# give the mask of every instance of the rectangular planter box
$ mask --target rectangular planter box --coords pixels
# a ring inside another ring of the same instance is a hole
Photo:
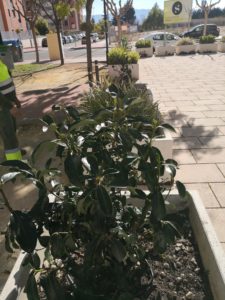
[[[181,46],[176,46],[176,53],[177,55],[184,54],[192,54],[196,52],[196,45],[179,45]]]
[[[153,48],[151,47],[147,48],[136,48],[136,52],[138,52],[141,57],[152,57],[153,55]]]
[[[162,155],[165,160],[167,159],[171,159],[172,158],[173,144],[173,139],[169,130],[165,129],[164,130],[164,137],[160,138],[157,138],[153,139],[153,146],[158,148],[160,151]]]
[[[209,44],[199,44],[198,47],[198,52],[201,53],[216,53],[217,51],[217,43],[213,43]]]
[[[173,46],[167,45],[165,46],[159,46],[155,48],[155,55],[158,56],[174,55],[175,51],[175,47]]]
[[[223,42],[219,42],[218,45],[218,51],[224,53],[225,53],[225,43]]]
[[[109,76],[113,78],[120,77],[121,75],[121,67],[122,69],[121,65],[109,65],[108,68]],[[132,64],[128,65],[129,70],[131,71],[131,75],[132,79],[137,80],[139,79],[139,65],[137,64]]]
[[[188,200],[187,204],[189,207],[189,217],[195,236],[201,256],[204,267],[208,274],[211,289],[215,300],[224,300],[225,290],[225,257],[224,252],[213,227],[199,195],[196,191],[191,191],[192,199]],[[27,300],[26,294],[22,291],[27,278],[29,270],[21,266],[21,263],[24,257],[24,253],[21,253],[14,267],[2,292],[0,298],[4,300]],[[181,200],[177,194],[172,194],[168,200],[172,207],[174,207],[174,202],[178,209],[178,210],[182,209],[186,206]],[[130,199],[129,203],[140,207],[143,202],[138,199]],[[130,193],[125,191],[123,192],[127,195]]]

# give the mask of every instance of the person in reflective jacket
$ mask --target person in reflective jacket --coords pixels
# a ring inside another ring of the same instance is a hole
[[[3,141],[6,160],[21,160],[22,158],[16,133],[16,126],[15,119],[10,111],[13,107],[21,108],[21,104],[17,98],[14,83],[12,78],[10,72],[5,64],[0,60],[0,135]]]

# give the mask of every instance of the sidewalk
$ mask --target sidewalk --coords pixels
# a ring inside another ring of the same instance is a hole
[[[212,55],[176,56],[157,58],[156,57],[140,60],[140,81],[149,83],[153,93],[154,100],[159,101],[161,111],[164,112],[166,121],[175,127],[177,132],[174,136],[174,159],[178,161],[180,165],[176,178],[184,183],[188,189],[194,189],[199,192],[222,245],[225,251],[225,232],[223,226],[225,218],[225,55],[221,53]]]

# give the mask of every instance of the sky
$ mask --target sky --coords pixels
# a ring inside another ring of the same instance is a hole
[[[133,0],[133,4],[134,8],[139,9],[149,9],[157,2],[160,7],[163,8],[164,4],[164,0],[156,0],[158,1],[152,0]],[[103,1],[101,0],[94,0],[93,6],[93,10],[92,14],[94,15],[99,14],[103,14]],[[221,0],[220,4],[217,7],[225,8],[225,0]],[[195,7],[195,0],[193,2],[193,7]],[[122,3],[125,3],[126,1],[127,0],[122,0]]]

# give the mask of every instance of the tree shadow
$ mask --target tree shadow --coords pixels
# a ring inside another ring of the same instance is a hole
[[[182,150],[187,149],[192,150],[194,149],[199,151],[199,154],[205,155],[209,150],[214,149],[214,154],[221,152],[223,148],[219,143],[213,147],[210,146],[210,142],[219,135],[220,132],[217,126],[211,126],[195,125],[195,118],[187,114],[179,112],[175,110],[170,110],[167,114],[166,122],[170,123],[176,127],[176,122],[181,125],[179,127],[180,137],[175,137],[173,141],[177,142],[181,141],[182,143],[186,144],[186,148],[179,148],[181,149],[175,148],[178,150]]]

